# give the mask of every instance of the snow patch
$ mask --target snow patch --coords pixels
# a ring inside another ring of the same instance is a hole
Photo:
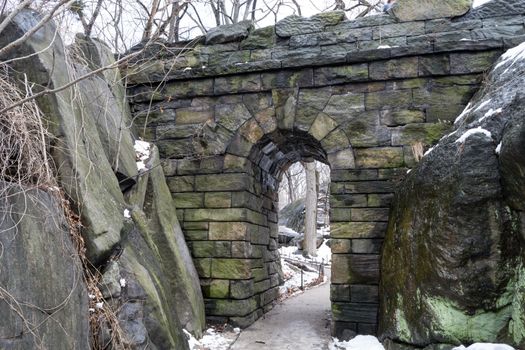
[[[495,66],[495,70],[496,69],[500,67],[507,63],[508,61],[512,60],[512,62],[509,66],[505,71],[504,73],[506,73],[510,67],[520,60],[525,59],[525,43],[523,43],[518,46],[510,49],[505,52],[501,57],[501,62],[500,62]]]
[[[232,344],[237,338],[241,330],[237,328],[235,329],[239,331],[230,332],[226,332],[222,333],[216,331],[212,328],[209,328],[200,340],[195,339],[187,330],[183,330],[188,340],[190,350],[229,350]]]
[[[492,133],[487,130],[480,127],[478,127],[476,128],[470,129],[465,132],[462,136],[455,141],[455,143],[463,143],[471,136],[475,134],[483,134],[490,138],[492,137]]]
[[[489,111],[487,111],[483,117],[479,119],[479,122],[481,122],[486,119],[489,118],[494,115],[502,113],[502,108],[499,108],[495,110],[491,108]]]
[[[493,0],[474,0],[473,5],[472,3],[472,8],[476,8],[481,6]]]
[[[473,109],[471,107],[470,109],[471,103],[468,103],[468,104],[460,115],[455,119],[454,124],[458,123],[461,120]]]
[[[392,47],[388,45],[387,45],[380,45],[376,48],[379,49],[388,49]]]
[[[120,278],[119,283],[122,288],[125,288],[127,284],[126,279],[124,278]]]
[[[492,99],[487,99],[489,100],[484,101],[481,103],[479,105],[475,110],[476,111],[482,110],[481,109],[489,104],[490,104],[491,100]]]
[[[145,161],[150,158],[151,152],[151,144],[147,142],[139,140],[136,140],[134,144],[134,148],[136,153],[136,160],[137,168],[139,171],[143,171],[147,170],[147,168],[145,164]]]
[[[476,343],[468,347],[461,346],[453,348],[453,350],[514,350],[514,348],[508,345],[502,344],[481,343]]]
[[[502,143],[500,142],[496,148],[495,153],[499,155],[501,153]]]
[[[131,215],[129,209],[125,209],[123,214],[124,216],[124,218],[131,218]]]
[[[336,338],[333,338],[333,341],[329,345],[329,350],[385,350],[382,345],[376,337],[368,335],[359,335],[349,341],[340,341]]]
[[[423,157],[424,157],[430,154],[435,148],[436,147],[437,147],[437,145],[435,146],[430,148],[424,153]]]

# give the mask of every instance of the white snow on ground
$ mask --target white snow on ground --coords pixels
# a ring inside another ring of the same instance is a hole
[[[147,142],[139,140],[136,140],[134,144],[134,148],[136,153],[137,167],[139,171],[143,170],[147,170],[147,169],[144,162],[148,159],[149,159],[150,155],[151,144]]]
[[[299,237],[301,234],[290,228],[283,225],[279,225],[279,233],[281,233],[288,234],[292,236]]]
[[[492,137],[492,133],[487,130],[480,127],[475,128],[471,129],[470,129],[465,132],[462,136],[455,141],[457,143],[464,143],[468,138],[469,137],[475,134],[483,134],[490,138]]]
[[[472,7],[472,8],[476,8],[489,2],[493,0],[474,0]]]
[[[219,332],[212,328],[208,328],[200,341],[196,339],[187,331],[183,330],[188,340],[190,350],[228,350],[238,337],[241,332],[239,328],[235,328],[232,333],[232,331]]]
[[[125,209],[123,213],[124,217],[127,218],[131,218],[131,215],[129,209]]]
[[[468,347],[460,346],[453,349],[454,350],[514,350],[514,348],[508,345],[502,344],[481,343],[476,343]]]
[[[333,340],[329,345],[329,350],[338,350],[342,349],[347,350],[384,350],[384,348],[381,344],[376,337],[367,335],[359,335],[349,341],[339,341],[337,338],[333,338]]]
[[[301,285],[301,270],[297,267],[293,266],[284,259],[281,259],[281,263],[282,269],[284,276],[285,280],[285,284],[279,287],[279,292],[282,298],[284,298],[298,294],[302,292],[300,289]],[[307,285],[311,284],[319,278],[319,273],[317,272],[303,271],[303,284],[302,284],[305,290]]]
[[[505,64],[509,61],[512,60],[512,62],[509,66],[503,73],[503,74],[507,72],[512,65],[513,65],[520,60],[525,59],[525,43],[523,43],[515,47],[510,49],[505,52],[501,57],[502,61],[498,63],[495,67],[495,69],[496,69]]]

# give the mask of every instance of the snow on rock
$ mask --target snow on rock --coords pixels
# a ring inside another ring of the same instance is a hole
[[[503,73],[506,73],[509,69],[512,66],[517,62],[523,59],[525,59],[525,43],[523,43],[519,45],[506,51],[501,57],[501,62],[500,62],[496,65],[494,69],[497,69],[510,61],[512,61],[512,62]]]
[[[147,170],[145,163],[146,160],[149,159],[151,150],[151,144],[147,142],[139,140],[136,140],[134,144],[134,148],[136,153],[137,167],[139,171],[143,171]]]
[[[487,111],[483,117],[479,119],[479,122],[481,122],[490,117],[497,114],[501,114],[502,112],[502,108],[499,108],[495,110],[491,108]]]
[[[333,338],[333,341],[329,345],[329,350],[385,350],[381,343],[380,343],[376,337],[368,335],[359,335],[349,341],[339,341],[337,338]]]
[[[303,271],[302,284],[301,283],[301,270],[297,267],[288,263],[285,259],[281,259],[281,263],[282,269],[284,276],[285,281],[283,285],[279,287],[279,291],[282,299],[301,293],[301,285],[306,289],[306,287],[318,284],[319,272]]]
[[[476,8],[481,6],[493,0],[474,0],[473,5],[472,3],[472,8]]]
[[[502,143],[500,142],[496,148],[495,152],[499,155],[501,153]]]
[[[514,350],[514,348],[508,345],[502,344],[481,343],[476,343],[468,347],[460,346],[452,349],[455,350]]]
[[[483,134],[490,138],[492,137],[492,133],[487,130],[480,127],[478,127],[476,128],[470,129],[465,132],[462,136],[455,141],[457,143],[463,143],[471,136],[475,134]]]
[[[486,100],[482,102],[478,105],[479,106],[475,108],[475,111],[479,111],[480,110],[491,103],[491,99],[487,99],[489,100]]]
[[[124,218],[131,218],[131,215],[129,209],[125,209],[123,214],[124,216]]]
[[[467,105],[461,114],[455,119],[454,124],[456,124],[460,121],[471,111],[472,111],[471,104],[472,103],[468,103]]]
[[[331,248],[327,245],[328,241],[329,240],[324,240],[321,246],[318,248],[317,253],[317,260],[321,260],[321,262],[330,264],[332,255]]]

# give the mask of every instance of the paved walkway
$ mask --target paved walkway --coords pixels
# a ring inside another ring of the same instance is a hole
[[[288,299],[281,304],[276,305],[272,310],[248,328],[243,331],[238,339],[232,346],[230,350],[257,350],[261,349],[270,350],[327,350],[330,337],[330,326],[329,322],[330,302],[329,297],[330,283],[328,282],[323,285],[309,290],[302,294]]]

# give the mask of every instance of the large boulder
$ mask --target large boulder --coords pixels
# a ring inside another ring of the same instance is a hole
[[[108,256],[115,245],[119,242],[123,223],[122,213],[125,207],[125,202],[116,176],[99,133],[99,128],[91,110],[83,102],[78,84],[55,93],[42,96],[37,102],[44,115],[49,130],[55,137],[51,143],[50,151],[57,169],[60,183],[74,203],[83,223],[83,233],[89,258],[94,264],[98,264]],[[34,84],[36,92],[42,87],[56,88],[66,86],[72,79],[68,62],[61,39],[56,35],[57,29],[53,22],[48,22],[34,34],[0,60],[16,57],[27,57],[26,59],[14,61],[10,65],[30,82]],[[21,37],[41,21],[42,16],[30,10],[24,10],[18,14],[2,32],[0,39],[0,48]]]
[[[396,19],[403,22],[421,20],[452,17],[455,17],[463,15],[469,11],[472,4],[472,0],[398,0],[393,7],[390,12]]]
[[[9,350],[40,349],[89,349],[88,296],[82,276],[82,268],[75,249],[72,243],[68,227],[59,198],[40,190],[31,190],[0,181],[0,349]]]
[[[524,223],[525,175],[525,96],[522,91],[525,84],[525,43],[504,54],[487,78],[482,89],[456,121],[455,130],[440,141],[408,176],[397,192],[393,205],[383,251],[381,281],[380,333],[383,338],[390,341],[422,347],[432,344],[469,344],[475,342],[505,342],[521,348],[525,347],[525,227]]]

